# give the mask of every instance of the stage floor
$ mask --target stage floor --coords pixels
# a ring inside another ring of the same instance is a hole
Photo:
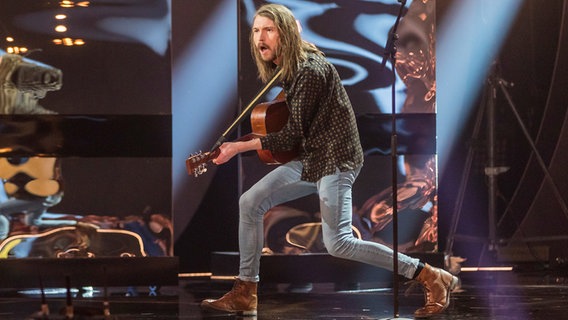
[[[447,311],[433,319],[466,319],[470,320],[485,319],[517,320],[536,319],[566,319],[568,315],[568,281],[565,272],[502,271],[488,272],[461,272],[461,288],[452,295],[451,304]],[[158,288],[148,287],[124,288],[109,288],[107,294],[109,305],[110,317],[103,317],[104,288],[86,288],[72,291],[71,299],[67,297],[66,290],[46,289],[46,302],[50,312],[49,319],[65,319],[66,307],[71,302],[75,319],[237,319],[229,314],[203,313],[198,304],[203,298],[218,297],[231,287],[232,281],[212,281],[207,278],[190,278],[180,277],[179,286]],[[259,289],[259,307],[257,319],[394,319],[394,296],[389,284],[371,283],[353,284],[341,287],[330,283],[318,283],[301,285],[278,284],[264,285]],[[26,319],[39,318],[37,313],[41,307],[41,296],[37,290],[14,290],[2,289],[0,293],[0,319]],[[401,282],[398,296],[399,306],[399,319],[412,318],[412,312],[423,304],[423,295],[418,287],[406,294],[407,285]]]

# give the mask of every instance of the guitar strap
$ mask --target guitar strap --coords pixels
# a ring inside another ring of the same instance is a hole
[[[252,110],[268,90],[273,87],[274,83],[279,79],[282,73],[281,68],[278,71],[257,94],[251,101],[243,110],[241,113],[227,129],[219,138],[213,146],[210,151],[211,153],[218,148],[227,138],[232,132]],[[283,93],[283,90],[279,95]]]

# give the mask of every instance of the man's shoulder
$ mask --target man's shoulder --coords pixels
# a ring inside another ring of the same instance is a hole
[[[322,54],[320,54],[313,52],[311,52],[307,54],[307,62],[315,64],[329,64],[329,62],[326,57]]]
[[[302,65],[301,69],[306,72],[326,73],[332,65],[326,58],[326,57],[320,54],[313,53],[309,53],[307,59]]]

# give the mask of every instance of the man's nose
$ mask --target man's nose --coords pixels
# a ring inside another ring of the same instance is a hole
[[[266,31],[262,30],[259,33],[259,40],[264,40],[266,37]]]

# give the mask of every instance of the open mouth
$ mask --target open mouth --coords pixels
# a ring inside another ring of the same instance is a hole
[[[259,50],[261,54],[267,53],[266,52],[271,49],[266,45],[264,44],[259,44],[258,47]]]

